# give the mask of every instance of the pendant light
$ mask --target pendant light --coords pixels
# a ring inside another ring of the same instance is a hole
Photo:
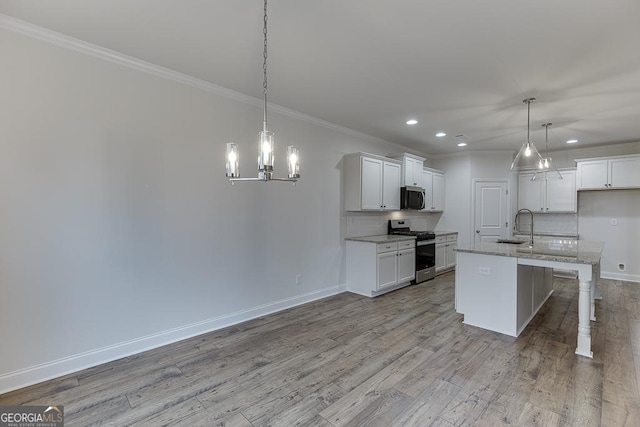
[[[226,176],[233,184],[237,181],[286,181],[295,184],[300,177],[299,168],[299,151],[297,147],[293,145],[287,146],[287,156],[288,178],[277,178],[273,177],[274,154],[274,133],[268,130],[267,123],[267,14],[267,0],[264,0],[264,6],[263,31],[264,39],[263,62],[263,95],[264,99],[263,122],[263,130],[259,133],[258,156],[258,176],[245,178],[240,177],[239,168],[239,159],[238,144],[231,142],[226,144]]]
[[[530,107],[531,103],[535,102],[535,98],[528,98],[522,101],[527,104],[527,109],[528,113],[527,120],[527,138],[512,162],[510,170],[513,171],[537,170],[541,159],[540,155],[534,144],[530,140]]]
[[[546,180],[559,180],[564,179],[560,173],[555,165],[553,164],[552,159],[548,154],[548,129],[553,123],[545,123],[541,125],[545,128],[545,157],[540,160],[538,165],[538,169],[531,179],[531,181]]]

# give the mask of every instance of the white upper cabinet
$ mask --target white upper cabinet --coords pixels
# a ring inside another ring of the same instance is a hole
[[[518,209],[529,209],[533,212],[542,212],[546,213],[555,212],[576,212],[577,208],[576,173],[574,170],[560,170],[563,179],[559,180],[541,180],[531,181],[534,173],[521,173],[518,177]]]
[[[640,187],[640,155],[630,155],[628,156],[619,156],[603,158],[583,159],[576,160],[577,164],[577,190],[601,190],[612,189],[635,188]]]
[[[425,159],[422,157],[407,153],[403,153],[399,154],[390,154],[389,157],[395,159],[402,161],[402,179],[401,186],[414,186],[424,188],[423,178],[422,173]]]
[[[361,159],[361,187],[362,191],[361,202],[361,209],[366,210],[373,209],[378,210],[382,208],[383,163],[381,160],[363,157]]]
[[[349,211],[374,210],[400,210],[401,161],[399,161],[365,153],[355,153],[344,156],[343,161],[345,209]]]
[[[444,174],[440,172],[427,169],[422,170],[422,177],[423,187],[425,190],[425,206],[424,211],[432,211],[436,212],[444,210],[444,189],[445,187]]]
[[[577,212],[577,205],[576,174],[575,170],[565,170],[560,171],[563,178],[562,180],[550,180],[546,182],[546,189],[545,208],[547,212]]]
[[[444,193],[445,189],[444,174],[433,172],[432,189],[432,211],[444,211]]]
[[[401,170],[401,166],[395,163],[385,161],[383,164],[383,175],[382,198],[383,210],[400,210],[400,192]]]
[[[403,183],[404,186],[410,186],[423,187],[422,175],[423,167],[423,161],[415,158],[409,157],[405,157],[403,160],[403,166],[404,170]]]

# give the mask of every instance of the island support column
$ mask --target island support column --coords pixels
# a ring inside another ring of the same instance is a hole
[[[598,280],[600,277],[600,263],[598,263],[593,265],[592,271],[591,292],[592,301],[591,302],[591,320],[596,322],[595,311],[595,299],[602,300],[601,292],[597,285],[598,285]]]
[[[592,306],[592,265],[581,265],[578,271],[579,275],[579,290],[578,313],[578,330],[576,354],[592,358],[594,353],[591,350],[591,328],[590,326]]]

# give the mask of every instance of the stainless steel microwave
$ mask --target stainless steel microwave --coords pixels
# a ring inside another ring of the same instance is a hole
[[[410,186],[401,187],[401,209],[421,210],[425,208],[425,190],[420,187]]]

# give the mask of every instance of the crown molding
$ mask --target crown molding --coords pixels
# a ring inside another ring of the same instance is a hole
[[[149,74],[183,84],[236,101],[262,108],[264,104],[263,99],[250,96],[222,86],[133,57],[32,24],[4,14],[0,14],[0,28],[17,33],[84,54],[88,55]],[[272,111],[288,117],[300,120],[369,141],[404,148],[404,146],[324,120],[272,103],[268,103],[268,108]]]

